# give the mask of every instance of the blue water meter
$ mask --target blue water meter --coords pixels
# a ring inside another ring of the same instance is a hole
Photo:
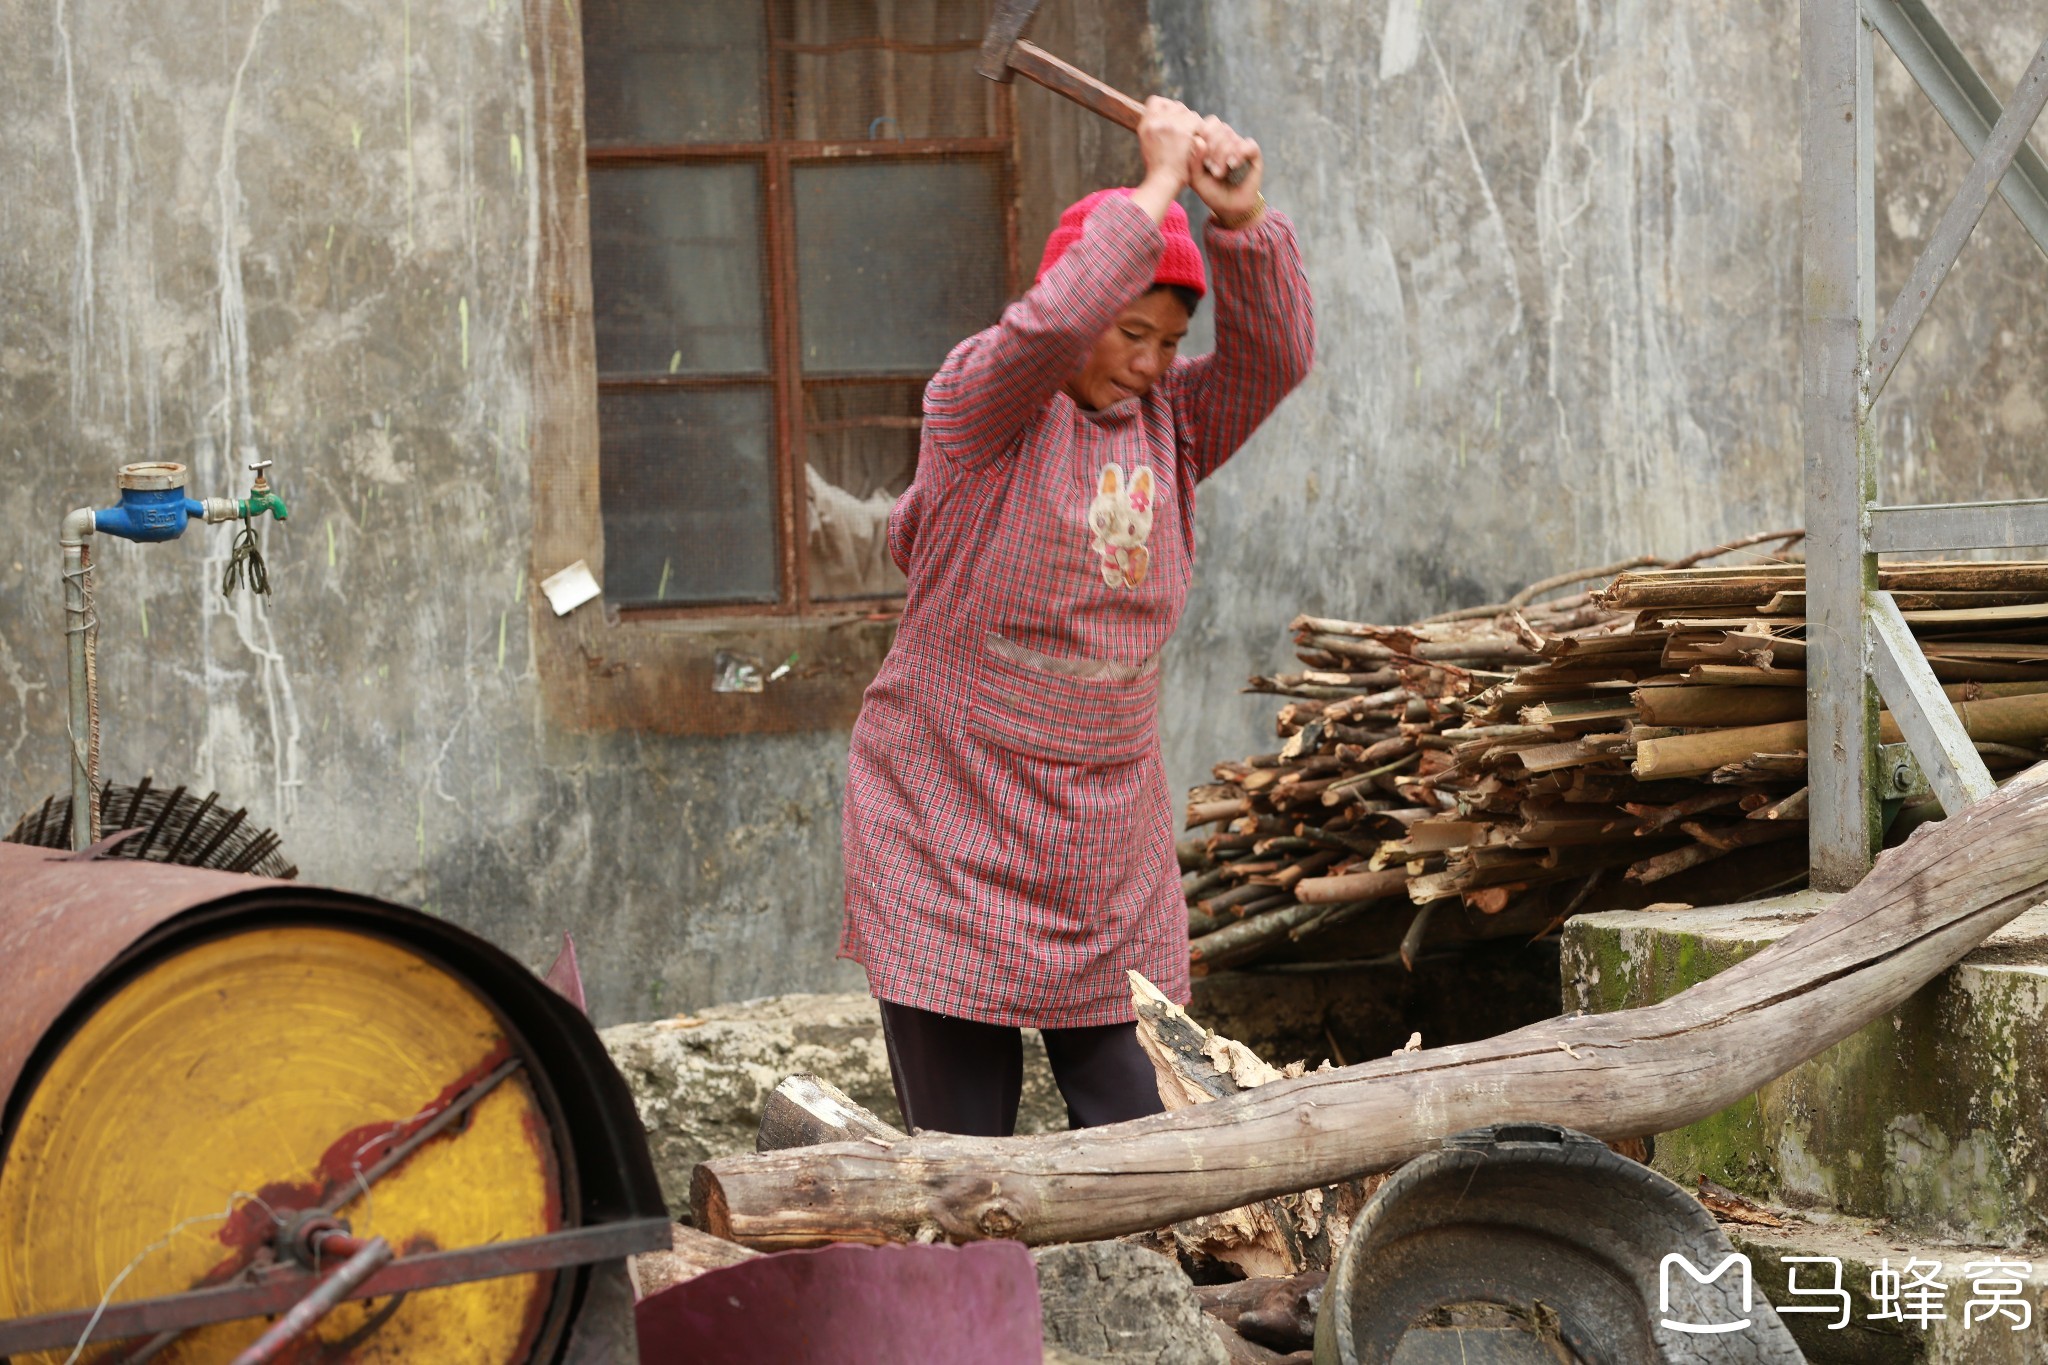
[[[120,500],[115,507],[93,512],[94,530],[138,542],[158,542],[180,538],[190,518],[205,516],[205,505],[184,495],[186,467],[177,463],[149,462],[126,465],[119,472]]]

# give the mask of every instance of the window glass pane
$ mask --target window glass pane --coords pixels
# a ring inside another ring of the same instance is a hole
[[[922,384],[916,381],[878,384],[811,386],[805,396],[810,594],[819,600],[885,596],[903,593],[907,582],[889,557],[886,540],[888,512],[914,475],[920,433]]]
[[[871,43],[881,40],[914,45],[981,43],[988,27],[989,7],[987,0],[778,0],[778,38],[786,44],[826,44]]]
[[[802,141],[844,141],[995,137],[998,86],[973,71],[974,52],[929,56],[868,49],[830,55],[789,54],[785,89],[790,93],[785,136]]]
[[[997,87],[972,70],[986,25],[986,6],[978,0],[786,0],[777,23],[786,103],[781,136],[803,140],[857,140],[873,138],[978,137],[995,135]]]
[[[620,605],[707,602],[771,602],[777,598],[776,504],[770,391],[765,384],[729,389],[599,391],[601,505],[605,532],[606,595]]]
[[[811,374],[933,372],[957,342],[996,321],[1005,300],[1006,234],[997,164],[977,160],[807,164],[794,167],[803,368]]]
[[[755,0],[584,0],[586,131],[590,144],[660,145],[691,142],[759,141],[769,136],[765,116],[766,33],[764,8]]]
[[[591,168],[589,174],[596,351],[599,376],[634,374],[761,374],[768,369],[768,350],[762,262],[760,167],[752,162]]]

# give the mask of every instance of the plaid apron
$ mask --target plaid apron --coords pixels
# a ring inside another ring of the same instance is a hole
[[[1195,485],[1233,453],[1307,371],[1314,347],[1310,301],[1291,227],[1276,211],[1247,232],[1208,231],[1219,344],[1209,357],[1176,361],[1149,394],[1091,414],[1059,390],[1123,307],[1148,287],[1163,247],[1157,226],[1129,200],[1109,200],[1091,214],[1083,237],[996,326],[960,344],[928,387],[918,473],[891,516],[891,552],[910,580],[902,625],[852,732],[844,816],[845,910],[840,954],[863,963],[877,998],[981,1022],[1050,1028],[1117,1023],[1133,1019],[1125,970],[1135,967],[1177,1001],[1189,998],[1186,919],[1174,849],[1174,808],[1160,753],[1158,654],[1179,620],[1193,572]]]

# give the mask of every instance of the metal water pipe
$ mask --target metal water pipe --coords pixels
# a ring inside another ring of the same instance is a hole
[[[208,524],[257,518],[267,512],[281,522],[289,515],[284,501],[271,489],[263,472],[271,462],[260,461],[247,466],[256,474],[248,499],[208,498],[202,501],[185,496],[186,466],[172,462],[150,462],[125,465],[119,473],[120,499],[113,508],[78,508],[65,515],[60,524],[69,703],[67,725],[71,772],[71,843],[74,850],[89,847],[98,837],[95,789],[99,754],[96,664],[96,619],[89,538],[98,532],[146,544],[180,538],[193,517]]]

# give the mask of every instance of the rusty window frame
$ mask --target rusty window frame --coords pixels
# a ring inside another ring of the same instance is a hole
[[[600,167],[746,162],[760,166],[770,360],[767,386],[772,396],[778,598],[772,603],[637,604],[618,608],[623,621],[841,617],[900,612],[903,594],[824,600],[812,599],[805,461],[810,432],[863,426],[922,425],[914,418],[860,417],[805,423],[803,390],[842,384],[923,383],[931,372],[804,377],[800,355],[796,224],[792,195],[795,166],[840,160],[925,161],[965,158],[995,162],[1002,219],[1005,293],[1015,295],[1019,278],[1017,228],[1018,142],[1012,87],[996,86],[994,136],[857,142],[800,140],[782,137],[789,115],[783,57],[871,50],[926,56],[978,50],[979,42],[914,43],[872,36],[829,43],[801,43],[782,37],[778,23],[784,0],[758,0],[765,12],[768,138],[761,142],[585,146],[585,173]],[[642,375],[612,379],[597,376],[597,392],[760,387],[761,378],[711,375]]]

